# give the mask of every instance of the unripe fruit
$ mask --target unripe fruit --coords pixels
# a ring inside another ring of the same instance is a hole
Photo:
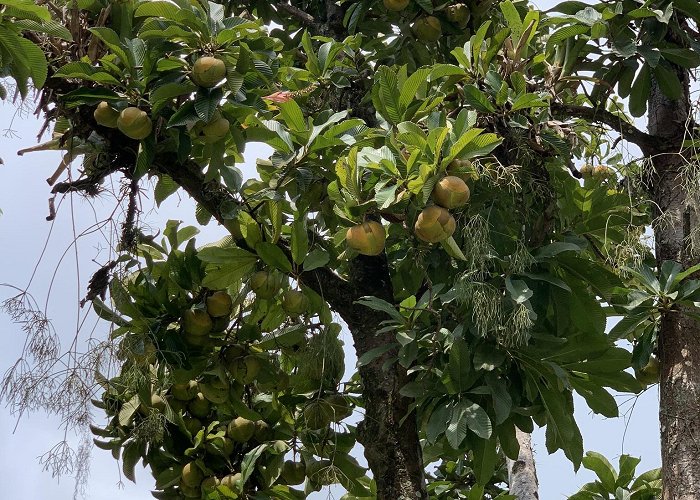
[[[389,11],[398,12],[404,10],[409,4],[410,0],[383,0],[384,7]]]
[[[199,431],[203,428],[201,421],[198,418],[186,416],[183,419],[185,426],[188,431],[192,436],[194,438]]]
[[[415,35],[419,40],[427,42],[436,42],[442,35],[440,20],[433,16],[426,16],[428,17],[423,17],[415,21],[412,28]]]
[[[241,443],[249,441],[254,435],[256,428],[255,422],[254,422],[243,417],[238,417],[229,423],[227,430],[227,434],[233,441]]]
[[[182,482],[186,485],[192,487],[199,487],[204,478],[201,470],[197,466],[194,462],[189,462],[183,467],[181,475]]]
[[[444,208],[437,206],[428,206],[419,214],[414,227],[416,236],[421,240],[426,242],[433,243],[442,241],[450,237],[454,232],[456,228],[456,224],[455,220],[449,212]]]
[[[346,240],[349,247],[354,250],[363,255],[374,256],[381,254],[385,247],[386,233],[383,226],[379,222],[373,221],[368,221],[358,225],[354,226],[348,229],[346,235]]]
[[[195,310],[185,310],[183,314],[182,319],[183,328],[186,334],[194,336],[206,336],[211,330],[213,325],[211,317],[204,311],[199,309]]]
[[[208,416],[210,409],[210,404],[209,402],[200,391],[195,397],[192,401],[189,402],[188,407],[189,412],[195,417],[201,418],[205,418]]]
[[[225,486],[230,489],[235,491],[237,487],[236,485],[241,478],[242,477],[240,473],[236,473],[234,474],[228,475],[222,478],[219,485]]]
[[[286,290],[283,294],[281,303],[284,311],[288,314],[293,316],[297,316],[308,311],[309,304],[309,300],[303,292],[295,290]]]
[[[253,355],[249,355],[242,358],[235,359],[232,363],[227,364],[227,368],[234,379],[244,384],[250,384],[256,379],[261,367],[261,363],[260,359]]]
[[[468,202],[470,195],[470,191],[466,183],[461,178],[454,176],[446,176],[439,181],[435,186],[432,192],[432,197],[436,204],[448,209],[464,206]]]
[[[198,391],[198,384],[195,380],[191,380],[187,382],[182,384],[174,384],[171,388],[171,393],[175,399],[182,401],[188,401],[194,398]]]
[[[271,440],[273,436],[273,432],[271,427],[265,421],[261,420],[257,420],[255,423],[255,427],[254,436],[255,440],[261,443]]]
[[[110,128],[116,128],[118,119],[120,115],[118,111],[112,108],[106,101],[103,101],[98,104],[93,114],[95,120],[99,125]]]
[[[203,127],[201,131],[202,135],[201,136],[203,141],[208,144],[212,144],[217,142],[226,137],[229,132],[230,122],[225,118],[221,117],[210,122]]]
[[[228,327],[230,323],[230,316],[229,315],[213,318],[212,325],[212,329],[210,333],[221,333],[225,331]]]
[[[445,11],[446,16],[449,21],[456,24],[461,28],[465,28],[470,19],[470,9],[464,4],[460,3],[449,6]]]
[[[295,462],[291,460],[286,460],[283,465],[280,476],[284,484],[290,485],[298,485],[304,482],[306,473],[306,468],[303,462]]]
[[[117,128],[125,135],[133,139],[140,140],[149,136],[152,130],[152,122],[146,112],[134,107],[128,107],[122,110],[117,120]]]
[[[278,293],[282,285],[282,277],[276,273],[273,273],[265,271],[258,271],[252,277],[250,283],[251,289],[255,292],[258,297],[265,299],[271,299]]]
[[[226,67],[224,61],[208,56],[204,56],[196,60],[193,66],[191,77],[192,81],[197,85],[202,87],[209,88],[215,87],[226,75]]]
[[[201,488],[204,493],[209,493],[213,492],[220,483],[219,479],[215,477],[207,477],[201,484]]]
[[[325,428],[333,421],[333,410],[331,406],[324,401],[315,400],[306,405],[303,411],[303,418],[308,428],[314,430]]]
[[[214,318],[222,317],[230,315],[233,305],[231,296],[226,291],[218,291],[207,297],[206,302],[207,313]]]

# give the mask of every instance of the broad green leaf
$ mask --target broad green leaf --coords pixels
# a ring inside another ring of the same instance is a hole
[[[256,252],[266,264],[287,273],[291,273],[293,269],[291,264],[282,249],[276,245],[268,242],[259,242],[255,248]]]

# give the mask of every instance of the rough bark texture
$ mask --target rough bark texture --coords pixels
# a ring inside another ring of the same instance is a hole
[[[660,362],[660,418],[663,489],[663,500],[687,500],[700,498],[700,358],[700,324],[680,310],[671,311],[662,318],[658,350]],[[689,194],[683,183],[682,171],[685,161],[683,157],[682,144],[690,111],[687,72],[678,68],[677,72],[684,87],[684,94],[679,100],[670,100],[662,94],[657,84],[653,82],[649,102],[649,132],[667,143],[666,150],[652,157],[656,173],[653,186],[653,197],[661,218],[655,229],[657,261],[672,260],[680,263],[686,268],[698,262],[688,253],[687,243],[690,230],[698,224],[696,212],[689,204]]]
[[[389,357],[396,355],[391,351],[359,369],[364,389],[365,405],[365,417],[358,429],[358,438],[365,450],[365,454],[377,485],[378,499],[422,499],[427,498],[421,448],[419,442],[415,413],[409,415],[409,405],[412,400],[399,394],[399,390],[407,381],[406,371],[397,363],[389,364],[384,370],[383,365]],[[393,295],[386,257],[382,255],[377,257],[359,256],[352,261],[350,277],[356,299],[364,295],[373,295],[393,303]],[[374,348],[396,342],[392,332],[376,334],[386,316],[363,306],[355,306],[346,320],[352,333],[358,357]]]
[[[520,446],[519,456],[517,460],[507,460],[509,483],[509,494],[514,496],[519,500],[539,500],[538,487],[538,482],[535,462],[532,449],[531,435],[522,431],[516,427],[516,437]]]

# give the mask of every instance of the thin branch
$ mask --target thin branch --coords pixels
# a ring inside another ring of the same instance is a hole
[[[589,121],[602,123],[620,134],[623,139],[639,146],[642,151],[647,157],[664,151],[664,146],[663,141],[656,137],[646,133],[640,130],[633,125],[626,122],[614,114],[604,109],[584,106],[563,104],[559,103],[552,103],[551,108],[552,114],[564,118],[581,118]]]
[[[302,10],[296,7],[286,3],[282,2],[276,2],[272,4],[276,9],[284,11],[296,19],[301,22],[302,25],[313,28],[318,28],[318,24],[313,16]]]

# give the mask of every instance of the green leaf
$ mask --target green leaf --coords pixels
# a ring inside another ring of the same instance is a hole
[[[135,483],[135,467],[138,461],[141,457],[141,443],[137,441],[130,441],[124,448],[122,455],[122,469],[126,478]]]
[[[330,261],[330,257],[328,253],[324,250],[317,248],[315,248],[306,256],[303,263],[303,267],[304,271],[310,271],[324,266]]]
[[[642,67],[631,89],[629,100],[629,110],[633,117],[641,117],[646,111],[648,98],[651,88],[651,70],[649,64],[645,63]]]
[[[588,451],[582,461],[582,463],[585,468],[594,472],[598,477],[600,481],[606,490],[611,492],[616,490],[617,473],[614,468],[604,456],[596,452]]]
[[[297,132],[303,132],[307,130],[307,125],[302,111],[298,104],[293,99],[279,104],[278,105],[282,118],[292,131]]]
[[[653,69],[654,76],[662,92],[669,98],[675,100],[681,97],[683,90],[682,85],[675,71],[666,67],[664,64],[659,64]]]
[[[307,256],[309,244],[308,243],[308,238],[306,224],[306,214],[297,214],[292,224],[291,231],[291,250],[293,261],[297,264],[302,264]]]
[[[473,445],[473,451],[474,455],[473,466],[478,485],[485,486],[491,482],[494,474],[499,455],[497,449],[497,440],[495,436],[489,439],[480,439],[475,441]]]
[[[132,60],[128,56],[126,47],[122,43],[117,33],[113,30],[107,27],[94,27],[89,29],[89,31],[103,42],[108,49],[120,59],[122,64],[128,69],[132,70]]]
[[[372,349],[366,352],[359,357],[356,364],[357,368],[367,365],[373,361],[387,352],[398,347],[398,344],[394,343],[383,345]]]
[[[374,310],[387,313],[391,318],[398,322],[403,324],[405,320],[396,307],[384,300],[373,296],[364,296],[354,302],[357,304],[362,305]]]
[[[457,390],[461,392],[466,391],[471,386],[470,381],[471,364],[469,346],[463,339],[459,338],[452,343],[449,354],[448,370],[451,380],[455,385]]]
[[[463,88],[465,102],[478,111],[490,113],[495,112],[495,107],[489,100],[485,93],[484,93],[475,86],[470,83]]]
[[[486,412],[482,407],[474,403],[467,405],[470,401],[464,400],[463,403],[465,405],[464,414],[468,428],[478,436],[484,439],[490,439],[492,432],[492,426],[491,421]]]
[[[256,252],[266,264],[287,273],[291,273],[293,270],[292,266],[284,252],[277,245],[267,242],[259,242],[255,247]]]

